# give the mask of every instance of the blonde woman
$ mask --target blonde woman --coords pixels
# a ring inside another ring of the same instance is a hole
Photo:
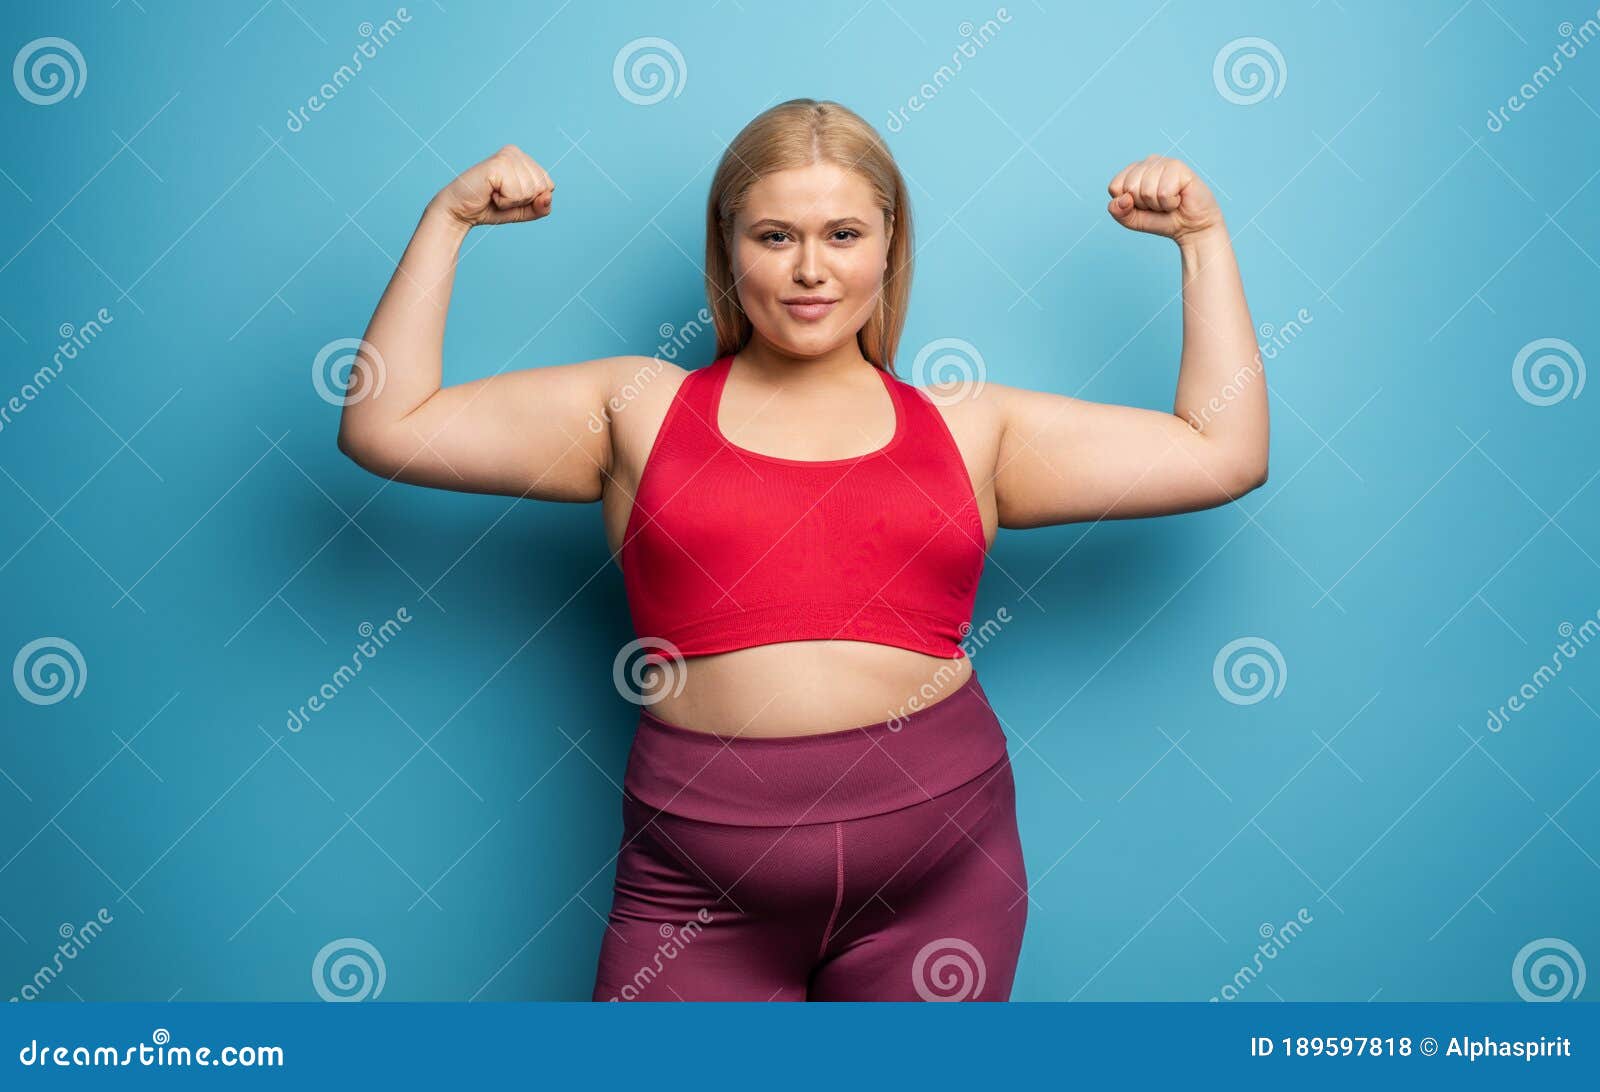
[[[372,473],[420,485],[559,501],[598,502],[639,639],[654,655],[624,782],[623,836],[592,998],[660,1000],[1007,1000],[1011,990],[1029,905],[1006,737],[960,645],[995,531],[1217,507],[1261,485],[1267,476],[1268,405],[1250,318],[1224,220],[1208,188],[1185,164],[1152,155],[1113,177],[1107,213],[1122,226],[1175,240],[1181,253],[1185,332],[1172,413],[988,384],[922,390],[892,370],[907,311],[914,241],[906,185],[884,141],[861,117],[834,102],[796,99],[764,111],[734,138],[715,173],[707,206],[705,279],[717,342],[714,360],[692,371],[653,357],[624,356],[519,370],[441,389],[441,346],[458,248],[473,226],[538,220],[552,213],[555,183],[536,161],[510,145],[454,180],[431,201],[371,320],[351,382],[356,393],[340,426],[339,448]]]

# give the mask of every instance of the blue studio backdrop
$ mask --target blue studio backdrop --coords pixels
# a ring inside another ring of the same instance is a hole
[[[958,357],[985,381],[1170,410],[1180,353],[1179,255],[1169,241],[1121,230],[1105,213],[1107,181],[1151,152],[1189,162],[1222,201],[1259,335],[1273,409],[1271,480],[1234,505],[1180,516],[1001,533],[984,574],[970,653],[1011,739],[1031,900],[1016,1000],[1592,1000],[1584,962],[1600,945],[1600,461],[1585,362],[1600,360],[1600,15],[1575,3],[1422,3],[820,4],[142,3],[8,4],[0,21],[14,86],[0,85],[0,668],[0,996],[76,1000],[565,1000],[589,996],[620,835],[619,788],[636,711],[613,684],[614,660],[633,635],[597,509],[386,484],[336,451],[339,378],[425,202],[454,175],[509,141],[550,170],[560,197],[547,221],[473,232],[460,265],[446,346],[445,382],[626,352],[711,360],[702,276],[705,193],[725,143],[762,108],[795,96],[838,99],[880,129],[910,180],[918,253],[900,375]]]

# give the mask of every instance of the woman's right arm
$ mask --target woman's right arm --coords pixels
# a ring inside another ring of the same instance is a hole
[[[476,225],[520,223],[550,214],[554,185],[545,171],[522,151],[508,145],[452,182],[430,202],[368,325],[357,362],[353,364],[338,436],[339,449],[372,473],[409,483],[468,492],[495,493],[565,501],[598,501],[612,459],[609,398],[649,358],[617,357],[506,372],[441,389],[443,339],[456,262],[464,237]]]

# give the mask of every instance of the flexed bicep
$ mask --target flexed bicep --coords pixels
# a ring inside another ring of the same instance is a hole
[[[623,356],[512,371],[444,388],[372,438],[358,462],[375,473],[409,483],[468,492],[493,493],[557,501],[598,502],[612,461],[611,415],[606,410],[616,391],[642,369],[674,367],[654,358]]]
[[[991,385],[1004,422],[994,483],[1001,527],[1024,528],[1093,520],[1144,517],[1209,508],[1232,501],[1259,484],[1255,474],[1175,414],[1122,405],[1093,402],[1061,395]]]

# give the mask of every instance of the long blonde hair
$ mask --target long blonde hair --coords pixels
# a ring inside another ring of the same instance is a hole
[[[715,325],[718,358],[739,351],[750,339],[754,326],[738,304],[731,264],[730,243],[735,214],[744,206],[749,188],[758,180],[777,171],[828,162],[859,174],[871,185],[877,205],[894,225],[879,305],[856,336],[863,357],[893,375],[893,360],[903,328],[909,297],[913,255],[911,211],[904,179],[886,144],[872,126],[853,111],[835,102],[798,98],[775,105],[753,119],[729,142],[712,180],[707,207],[705,268],[708,300]]]

